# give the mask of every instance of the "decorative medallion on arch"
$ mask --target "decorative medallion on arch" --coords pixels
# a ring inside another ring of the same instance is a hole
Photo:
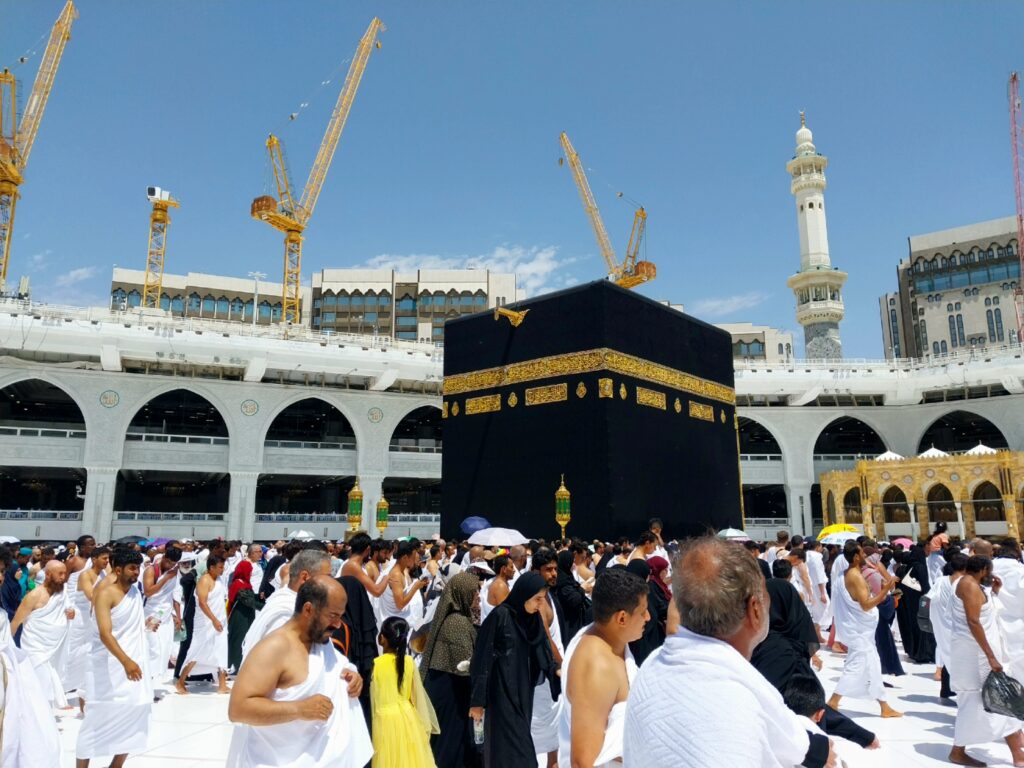
[[[245,399],[240,405],[240,409],[242,414],[248,417],[256,415],[259,410],[259,404],[256,400],[250,399]]]

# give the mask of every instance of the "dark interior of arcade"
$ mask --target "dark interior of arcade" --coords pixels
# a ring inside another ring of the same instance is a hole
[[[84,507],[86,480],[86,470],[77,468],[0,466],[0,508],[8,510],[42,510],[81,511]]]

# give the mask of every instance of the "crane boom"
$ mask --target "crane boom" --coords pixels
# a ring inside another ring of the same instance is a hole
[[[601,216],[577,152],[575,150],[566,133],[562,132],[560,136],[560,140],[575,181],[582,203],[607,266],[610,279],[617,280],[620,275],[620,269],[617,263],[617,258]]]
[[[51,31],[50,37],[19,125],[16,116],[16,79],[6,68],[0,74],[0,295],[4,289],[8,270],[17,199],[20,195],[19,188],[23,181],[23,172],[36,137],[61,59],[70,36],[72,23],[79,16],[72,0],[67,0]]]
[[[150,227],[145,278],[141,303],[142,307],[159,308],[162,292],[162,278],[164,270],[167,231],[170,223],[169,208],[179,208],[180,203],[171,197],[169,193],[158,188],[149,188],[149,198],[152,203],[152,211],[150,217]]]
[[[302,233],[312,215],[372,50],[381,45],[376,39],[379,32],[387,29],[376,16],[359,43],[312,167],[300,202],[294,203],[293,189],[280,140],[274,135],[268,136],[267,147],[273,169],[278,198],[267,195],[255,198],[251,207],[251,215],[269,224],[285,234],[285,248],[282,305],[282,319],[285,323],[301,320],[301,271]]]
[[[72,0],[67,0],[53,28],[41,62],[18,129],[17,148],[22,169],[26,166],[49,97],[52,90],[58,68],[71,33],[72,23],[79,16]]]
[[[380,19],[374,17],[361,40],[351,62],[350,67],[324,136],[313,164],[300,201],[298,214],[301,222],[306,223],[312,215],[344,127],[371,53],[375,45],[379,48],[378,33],[386,30]]]
[[[1017,247],[1020,270],[1014,297],[1017,323],[1017,344],[1024,344],[1024,249],[1024,187],[1024,178],[1022,178],[1021,155],[1024,151],[1021,116],[1022,107],[1019,80],[1017,72],[1012,72],[1008,83],[1011,132],[1011,140],[1015,195],[1017,232]]]

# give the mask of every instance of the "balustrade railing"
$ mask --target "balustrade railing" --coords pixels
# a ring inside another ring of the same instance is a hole
[[[114,513],[116,521],[171,521],[204,522],[225,522],[228,513],[190,512],[159,512],[137,511],[119,511]]]
[[[13,520],[47,520],[70,521],[81,521],[83,516],[83,511],[38,510],[4,509],[0,509],[0,519]]]
[[[65,429],[42,427],[24,427],[0,426],[0,436],[9,436],[82,439],[86,439],[86,431],[83,429]]]
[[[227,446],[230,440],[226,437],[149,433],[127,433],[125,439],[129,441],[136,441],[158,443],[221,445]]]
[[[295,449],[338,450],[356,450],[357,446],[354,440],[348,441],[340,441],[336,442],[326,441],[273,440],[265,440],[264,447]]]

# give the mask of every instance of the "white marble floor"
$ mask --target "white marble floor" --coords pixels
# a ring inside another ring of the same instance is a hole
[[[844,700],[842,709],[859,723],[877,734],[882,744],[880,750],[866,751],[844,742],[842,756],[850,768],[881,768],[886,765],[901,768],[929,768],[945,764],[952,738],[955,708],[942,705],[938,699],[938,683],[932,679],[934,669],[906,663],[907,676],[889,679],[895,687],[888,690],[892,705],[906,714],[902,719],[883,720],[877,716],[877,705],[870,702]],[[216,694],[210,685],[192,684],[193,693],[185,698],[170,692],[155,706],[148,751],[140,755],[132,755],[126,763],[133,768],[211,768],[225,765],[232,725],[227,721],[227,697]],[[73,712],[60,716],[64,752],[63,766],[74,766],[74,747],[80,721]],[[1003,742],[970,747],[971,754],[993,766],[1011,766],[1008,749]],[[842,657],[823,651],[825,666],[821,675],[826,692],[831,693],[842,667]],[[737,723],[737,737],[742,739],[742,724]],[[104,760],[93,760],[96,767],[108,765]]]

